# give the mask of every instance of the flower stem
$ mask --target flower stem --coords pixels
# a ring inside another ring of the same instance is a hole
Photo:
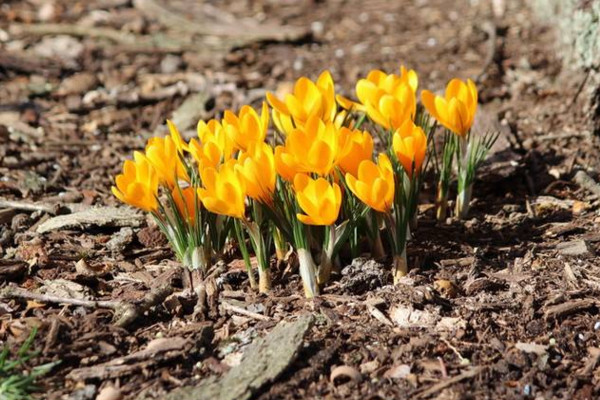
[[[273,241],[275,246],[276,257],[277,261],[283,261],[287,252],[287,244],[283,237],[282,233],[278,228],[273,225],[272,228],[273,237]]]
[[[466,219],[469,212],[470,206],[470,202],[472,195],[473,186],[473,182],[466,183],[466,187],[463,187],[458,194],[456,204],[455,212],[456,216],[460,219]]]
[[[407,275],[408,271],[408,266],[406,254],[406,248],[400,255],[394,255],[393,260],[393,276],[394,284],[398,284],[401,278]]]
[[[259,292],[262,293],[268,293],[271,289],[271,274],[269,269],[267,268],[262,268],[260,266],[258,270],[259,274]]]
[[[448,196],[448,188],[443,181],[438,182],[438,186],[436,198],[436,217],[439,222],[444,222],[447,216]]]
[[[328,282],[330,278],[332,270],[332,263],[333,251],[335,244],[336,237],[336,233],[335,225],[325,227],[328,232],[328,237],[327,242],[322,251],[321,256],[321,261],[318,268],[317,283],[321,286]]]
[[[306,298],[312,298],[319,295],[319,290],[316,279],[316,267],[311,254],[309,250],[302,248],[300,248],[297,250],[299,262],[299,270],[303,283]]]

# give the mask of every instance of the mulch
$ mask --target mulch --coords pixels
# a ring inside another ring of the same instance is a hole
[[[258,399],[331,398],[421,398],[454,399],[554,398],[591,399],[600,396],[600,338],[599,203],[593,192],[600,160],[598,138],[592,130],[585,97],[577,94],[585,75],[563,70],[555,50],[555,32],[536,21],[524,4],[507,1],[495,14],[487,2],[348,0],[281,2],[277,1],[34,0],[4,2],[0,7],[0,286],[80,301],[76,303],[0,298],[0,341],[16,350],[33,327],[39,327],[36,362],[62,361],[39,382],[43,399],[93,399],[108,386],[119,387],[120,399],[162,398],[171,390],[227,376],[258,337],[265,337],[278,323],[311,313],[315,319],[298,353],[278,377],[251,394]],[[420,87],[439,91],[452,76],[478,78],[481,106],[478,125],[502,132],[502,138],[476,184],[470,220],[435,222],[432,185],[425,186],[418,228],[407,252],[412,270],[399,286],[392,286],[388,260],[343,259],[344,266],[318,299],[306,301],[292,263],[273,266],[273,292],[266,296],[251,292],[237,252],[217,268],[200,292],[206,301],[200,308],[164,239],[143,215],[127,211],[124,219],[67,225],[39,232],[51,219],[98,207],[120,206],[109,190],[123,160],[153,135],[166,134],[165,119],[171,117],[188,137],[194,134],[196,120],[219,117],[225,109],[260,104],[266,91],[284,91],[301,75],[316,77],[321,70],[330,69],[340,93],[351,96],[355,80],[374,68],[395,72],[401,63],[419,71]],[[136,315],[121,324],[122,306]],[[586,189],[575,176],[580,170],[587,174]]]

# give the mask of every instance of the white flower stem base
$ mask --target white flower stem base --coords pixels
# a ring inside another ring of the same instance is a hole
[[[301,248],[297,250],[299,263],[299,272],[302,279],[306,298],[312,298],[319,295],[319,288],[317,284],[316,270],[316,266],[311,255],[310,251]]]
[[[458,193],[456,204],[455,212],[456,216],[460,219],[465,219],[468,215],[470,208],[470,203],[472,195],[473,183],[468,184],[463,190]]]
[[[406,250],[404,250],[401,255],[395,255],[393,259],[393,276],[394,284],[398,284],[403,277],[407,275],[408,271],[408,266],[406,254]]]

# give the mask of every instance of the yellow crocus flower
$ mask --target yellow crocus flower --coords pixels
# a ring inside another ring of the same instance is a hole
[[[170,135],[163,138],[159,137],[150,138],[145,149],[145,154],[147,158],[153,166],[159,177],[160,183],[171,189],[175,186],[177,179],[189,180],[185,167],[179,155],[176,145]]]
[[[189,152],[197,163],[200,169],[208,167],[212,167],[216,168],[223,160],[223,154],[218,144],[212,141],[202,144],[194,138],[192,138],[189,143]]]
[[[134,152],[134,160],[126,160],[123,165],[123,173],[118,175],[115,179],[116,186],[111,187],[112,192],[120,201],[148,212],[153,212],[157,210],[158,206],[157,196],[158,192],[159,177],[149,160],[141,152]]]
[[[207,122],[200,120],[197,126],[197,132],[200,143],[204,145],[209,142],[213,142],[221,151],[224,161],[231,159],[234,149],[234,144],[231,138],[227,134],[223,126],[219,121],[212,119]]]
[[[272,147],[265,142],[252,144],[248,150],[239,155],[237,164],[235,168],[245,183],[247,195],[255,200],[265,204],[271,204],[275,188],[276,180],[275,161]]]
[[[398,160],[402,165],[409,177],[412,177],[413,171],[419,174],[427,151],[427,138],[421,127],[415,125],[412,120],[407,120],[393,135],[392,148]]]
[[[374,144],[372,136],[367,131],[351,130],[347,128],[341,128],[339,133],[341,142],[344,144],[340,145],[342,149],[339,158],[339,167],[344,174],[349,173],[353,175],[357,174],[359,164],[364,160],[372,158]]]
[[[213,119],[207,122],[200,120],[197,126],[198,135],[198,139],[192,138],[189,143],[188,150],[201,169],[208,167],[217,167],[222,163],[231,159],[234,150],[232,141],[219,121]]]
[[[251,107],[246,105],[242,107],[238,116],[229,110],[225,111],[222,123],[223,128],[236,147],[241,150],[247,150],[251,144],[265,141],[267,133],[269,121],[268,105],[264,101],[260,117],[256,111]]]
[[[418,85],[418,76],[414,70],[407,70],[404,66],[400,66],[400,75],[386,73],[380,70],[373,70],[369,72],[366,78],[358,81],[356,85],[356,92],[359,102],[354,102],[342,96],[337,96],[337,101],[343,109],[366,112],[372,120],[387,129],[397,129],[406,118],[413,115],[416,111],[416,99],[415,95]],[[393,109],[399,106],[399,110]],[[386,96],[391,96],[391,100]]]
[[[170,136],[174,143],[178,151],[181,153],[188,150],[188,148],[187,143],[183,140],[179,131],[176,126],[172,121],[168,120],[167,119],[167,124],[170,134]]]
[[[333,170],[338,160],[340,153],[340,129],[332,122],[324,122],[315,115],[308,120],[304,126],[291,130],[286,139],[285,146],[278,146],[276,149],[276,166],[279,174],[285,179],[291,180],[293,177],[292,173],[314,173],[323,176],[329,175]]]
[[[297,174],[294,180],[294,189],[299,206],[305,214],[297,213],[297,218],[303,223],[309,225],[333,225],[337,219],[339,214],[341,202],[341,188],[335,183],[331,183],[322,177],[315,180],[304,174]]]
[[[431,91],[423,90],[421,97],[423,104],[431,115],[442,125],[459,136],[465,136],[472,127],[477,107],[478,95],[477,89],[473,81],[469,79],[465,82],[458,79],[452,79],[447,85],[444,97],[434,95]]]
[[[286,95],[283,100],[276,97],[273,93],[267,92],[266,96],[269,103],[273,109],[272,114],[274,123],[279,131],[283,133],[288,134],[296,128],[304,125],[311,117],[315,116],[326,122],[331,122],[336,120],[336,114],[337,108],[335,100],[335,89],[333,80],[329,71],[324,71],[319,77],[316,83],[305,77],[299,78],[296,82],[292,93]]]
[[[345,175],[346,179],[346,183],[351,192],[359,198],[363,203],[376,210],[385,213],[389,212],[393,204],[395,189],[394,174],[390,160],[385,154],[380,153],[377,164],[370,160],[365,160],[361,162],[358,168],[358,173],[356,177],[348,173]]]
[[[205,208],[211,212],[218,214],[225,215],[241,219],[244,217],[246,192],[244,181],[235,170],[236,160],[229,160],[217,169],[213,167],[207,167],[201,170],[201,177],[203,187],[198,189],[197,193]]]
[[[196,215],[196,210],[200,208],[199,199],[197,196],[196,191],[193,187],[187,187],[182,189],[178,187],[175,187],[172,192],[172,197],[174,202],[177,208],[179,214],[183,219],[188,221],[191,225],[195,225]]]

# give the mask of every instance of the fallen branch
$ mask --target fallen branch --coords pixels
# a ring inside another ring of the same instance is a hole
[[[173,292],[173,288],[169,285],[159,286],[151,289],[144,297],[140,304],[135,304],[119,301],[88,300],[63,297],[36,293],[11,285],[0,290],[0,298],[9,299],[19,299],[32,300],[43,303],[65,304],[90,308],[103,308],[115,310],[114,320],[115,325],[122,327],[126,327],[130,325],[152,307],[160,304]]]
[[[136,42],[136,38],[134,35],[126,34],[116,30],[108,28],[88,27],[80,25],[70,24],[56,24],[50,23],[28,24],[24,24],[12,23],[9,28],[9,33],[17,37],[30,36],[65,35],[80,37],[90,37],[100,39],[105,39],[118,44],[131,44]]]
[[[593,299],[582,299],[578,300],[574,300],[564,303],[553,306],[547,307],[544,313],[545,319],[556,319],[579,312],[585,310],[589,309],[597,305],[597,301]]]
[[[271,319],[270,317],[250,311],[245,309],[241,307],[236,306],[227,302],[222,302],[222,304],[223,308],[232,312],[252,318],[263,321],[270,321]]]
[[[462,381],[468,379],[472,378],[478,375],[483,371],[484,367],[474,367],[458,375],[451,378],[438,383],[427,389],[419,393],[414,397],[419,398],[427,397],[437,393],[446,388]]]
[[[57,213],[60,207],[58,204],[50,205],[48,204],[32,203],[21,201],[15,201],[0,199],[0,208],[4,208],[20,210],[27,211],[41,211],[53,215]]]
[[[208,48],[212,52],[220,50],[226,51],[237,45],[236,43],[212,44],[194,42],[188,39],[181,39],[173,37],[168,37],[162,34],[150,35],[143,35],[125,34],[119,31],[108,28],[87,27],[73,24],[17,24],[11,24],[9,30],[10,34],[18,38],[31,36],[36,37],[51,35],[66,35],[81,38],[88,38],[99,39],[94,45],[109,51],[123,53],[181,53],[187,51],[194,51],[209,54]]]

